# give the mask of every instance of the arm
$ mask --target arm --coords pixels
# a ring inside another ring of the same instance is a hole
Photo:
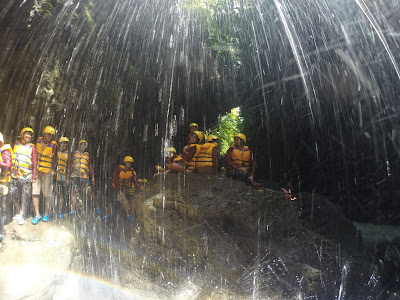
[[[69,152],[68,151],[68,155],[67,170],[67,186],[69,183],[72,172],[73,158],[73,153]]]
[[[52,165],[52,169],[53,173],[51,174],[55,174],[57,173],[58,161],[58,154],[57,156],[58,150],[58,146],[55,142],[53,145],[53,154]]]
[[[92,185],[95,185],[94,170],[92,160],[90,155],[89,158],[89,175],[91,179],[92,183]]]
[[[37,155],[36,148],[33,144],[31,147],[32,151],[32,177],[33,181],[36,181],[37,179]]]
[[[121,169],[119,166],[115,169],[113,177],[113,181],[115,186],[116,191],[119,192],[120,192],[119,177],[120,171],[121,173]]]
[[[185,146],[183,153],[183,157],[184,161],[191,161],[195,155],[196,151],[196,146],[191,146],[187,145],[189,146]]]
[[[3,151],[1,156],[2,160],[1,162],[0,160],[0,167],[3,168],[11,168],[12,164],[12,160],[10,151]]]

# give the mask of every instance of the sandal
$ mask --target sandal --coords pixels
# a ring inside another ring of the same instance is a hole
[[[58,213],[57,217],[58,215],[58,218],[63,218],[64,217],[63,213]]]
[[[49,219],[48,215],[44,215],[42,219],[43,222],[48,222],[49,220]]]
[[[40,217],[36,217],[36,215],[32,220],[32,224],[35,225],[37,225],[42,218],[40,215]]]

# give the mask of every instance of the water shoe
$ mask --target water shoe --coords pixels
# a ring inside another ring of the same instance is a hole
[[[49,219],[48,215],[44,215],[42,219],[43,222],[48,222],[49,220]]]
[[[96,214],[100,215],[101,211],[99,208],[96,208],[95,210]]]
[[[58,215],[58,218],[63,218],[64,217],[63,213],[58,213],[57,217]]]
[[[129,216],[128,214],[127,219],[130,223],[133,219],[134,218],[130,215]]]
[[[25,222],[24,217],[23,219],[20,215],[17,221],[19,226],[20,225],[23,225]]]
[[[76,214],[75,213],[74,211],[70,211],[68,214],[72,216]]]
[[[18,221],[21,216],[18,214],[16,214],[13,218],[13,220],[17,220]]]
[[[41,219],[41,217],[37,217],[35,216],[32,220],[32,224],[35,225],[37,225]],[[20,224],[19,221],[18,224]],[[22,217],[21,219],[23,220]]]

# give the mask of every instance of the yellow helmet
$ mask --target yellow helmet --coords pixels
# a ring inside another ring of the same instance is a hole
[[[144,181],[142,179],[138,179],[138,182],[141,183]]]
[[[134,159],[130,156],[125,156],[124,161],[123,159],[124,164],[125,162],[129,162],[133,163],[134,161]]]
[[[199,140],[199,144],[200,143],[204,142],[204,133],[200,131],[195,131],[192,133],[196,134]]]
[[[241,133],[238,133],[234,135],[234,138],[238,137],[244,141],[245,144],[246,142],[246,136],[245,135]]]
[[[173,147],[169,147],[167,150],[167,152],[172,152],[176,153],[176,149]]]
[[[206,141],[208,142],[212,142],[212,140],[219,140],[219,137],[215,135],[210,135],[208,136]]]
[[[50,134],[55,135],[55,130],[54,128],[50,126],[46,126],[43,131],[43,134],[46,133]]]
[[[20,137],[22,138],[23,134],[26,132],[31,132],[33,136],[34,132],[33,129],[29,127],[26,127],[22,129],[20,133]]]
[[[60,145],[62,142],[68,142],[69,144],[69,139],[66,137],[61,137],[59,140]]]
[[[189,125],[189,129],[191,127],[195,127],[199,128],[198,124],[196,123],[192,123]]]
[[[162,171],[163,170],[162,166],[158,165],[154,167],[156,168],[155,169],[158,171]]]
[[[87,141],[85,140],[80,140],[78,144],[85,143],[87,144]]]

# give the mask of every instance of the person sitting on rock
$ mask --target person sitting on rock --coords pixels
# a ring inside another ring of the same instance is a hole
[[[189,142],[192,135],[194,131],[199,131],[199,127],[197,123],[192,123],[189,125],[189,129],[190,131],[187,137],[185,143],[186,141],[186,145],[191,143]]]
[[[134,160],[131,156],[126,156],[123,161],[123,165],[120,165],[115,169],[114,174],[112,181],[112,184],[115,189],[117,193],[117,204],[121,203],[125,211],[128,221],[132,221],[132,199],[133,201],[135,191],[141,191],[142,187],[139,183],[137,178],[136,173],[132,167]],[[109,217],[107,215],[102,219],[106,219]],[[109,215],[111,210],[109,206]]]
[[[207,137],[206,143],[202,144],[198,153],[195,159],[195,166],[196,172],[206,174],[212,174],[217,175],[218,159],[218,155],[219,143],[218,145],[219,138],[215,135],[211,135]]]
[[[184,171],[184,164],[183,159],[181,155],[177,155],[176,150],[175,148],[171,147],[170,146],[167,150],[167,156],[165,162],[166,168],[168,169],[164,172],[166,173],[170,173],[168,172],[175,173],[183,173]]]
[[[67,196],[67,172],[70,167],[71,162],[72,158],[68,149],[69,139],[66,137],[62,137],[59,139],[60,149],[57,154],[58,158],[57,179],[57,186],[58,214],[58,218],[63,218],[64,216],[62,211],[65,200]]]
[[[201,145],[204,144],[204,133],[200,131],[194,131],[190,137],[189,142],[189,144],[184,147],[183,152],[183,157],[186,168],[186,172],[190,173],[195,171],[196,167],[195,163],[196,159],[197,156],[200,151]]]
[[[254,155],[252,151],[246,146],[246,137],[243,133],[238,133],[234,135],[234,145],[230,146],[225,156],[225,161],[227,169],[227,175],[234,179],[243,181],[252,186],[257,187],[261,184],[254,182],[255,164],[256,166]]]
[[[20,140],[16,141],[13,148],[13,154],[11,171],[10,192],[14,205],[18,213],[13,219],[17,221],[19,225],[23,225],[27,214],[29,201],[30,203],[32,188],[32,182],[37,182],[37,155],[35,145],[30,143],[34,132],[32,128],[26,127],[21,130],[20,135]],[[37,224],[41,218],[39,211],[38,204],[35,208],[35,215],[33,224]]]
[[[82,194],[82,199],[84,195],[89,197],[95,208],[95,212],[99,215],[101,211],[98,205],[93,189],[95,182],[93,165],[89,154],[86,150],[88,144],[86,140],[80,140],[78,144],[78,151],[75,151],[73,155],[72,166],[68,171],[67,176],[67,186],[71,180],[72,187],[71,204],[71,210],[68,215],[74,215],[76,212],[76,204],[77,196],[78,192]],[[91,185],[89,184],[91,179]]]
[[[8,144],[4,144],[4,138],[2,133],[0,131],[0,241],[3,240],[3,233],[4,235],[3,226],[5,225],[7,216],[7,200],[6,202],[9,187],[9,183],[11,178],[10,174],[10,170],[12,165],[12,147]]]

